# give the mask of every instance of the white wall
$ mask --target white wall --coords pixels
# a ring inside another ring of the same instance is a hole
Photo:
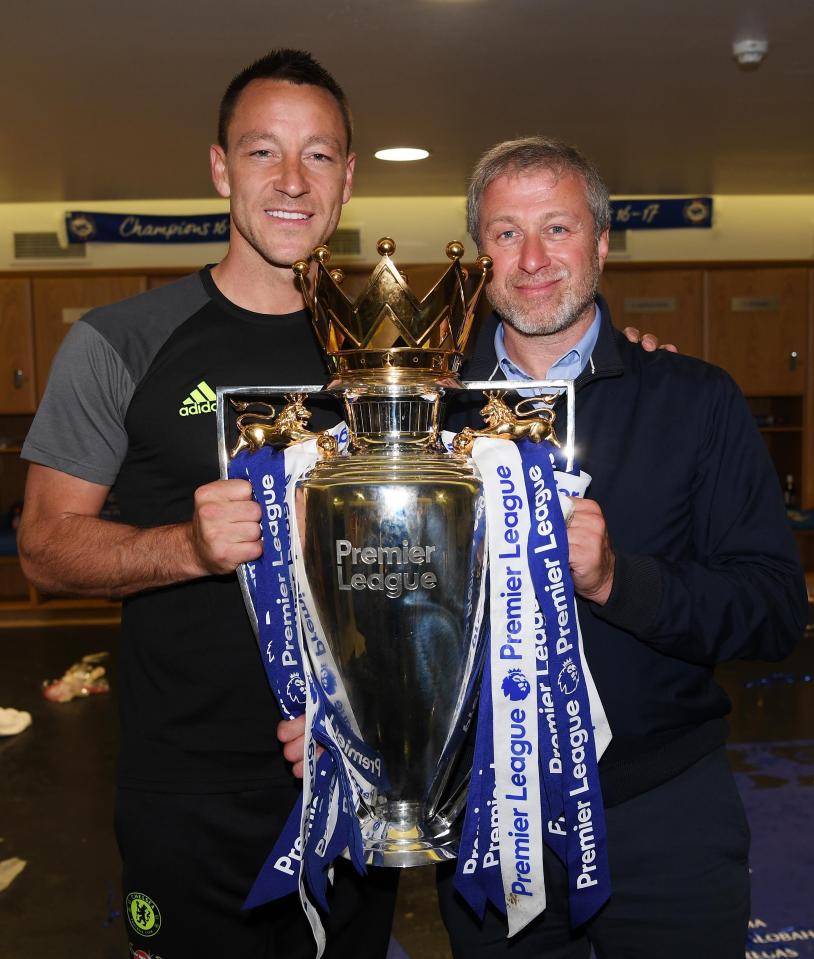
[[[714,228],[707,230],[629,231],[627,253],[616,258],[632,261],[814,259],[814,196],[715,196]],[[136,244],[89,244],[84,260],[14,261],[13,232],[57,231],[64,240],[64,212],[78,209],[141,214],[183,214],[223,212],[227,207],[224,201],[214,198],[197,200],[89,202],[79,200],[68,203],[0,204],[0,270],[132,268],[168,267],[191,268],[220,259],[225,251],[224,243],[161,246]],[[371,262],[376,259],[375,244],[380,236],[391,235],[397,242],[396,260],[403,263],[444,262],[444,245],[452,239],[462,240],[467,248],[465,258],[475,254],[474,243],[466,236],[463,197],[364,197],[351,200],[345,209],[340,226],[361,229],[363,253],[358,262]]]

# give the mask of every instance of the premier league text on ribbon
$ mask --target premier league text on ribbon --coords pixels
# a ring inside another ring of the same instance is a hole
[[[271,543],[264,547],[267,551],[267,561],[272,568],[276,569],[278,578],[278,621],[281,625],[280,634],[285,642],[280,654],[283,667],[298,667],[300,659],[296,645],[293,597],[290,589],[289,570],[289,558],[284,551],[280,525],[280,521],[286,522],[283,506],[279,500],[285,496],[285,490],[277,491],[273,473],[265,473],[262,478],[262,503]],[[267,610],[265,616],[266,625],[272,625],[272,610]],[[272,657],[271,641],[266,656]]]
[[[499,583],[503,630],[493,636],[499,640],[498,660],[511,666],[502,683],[501,689],[508,700],[516,702],[508,711],[508,769],[499,761],[497,780],[500,794],[498,819],[506,837],[501,846],[501,858],[504,862],[503,875],[510,901],[522,896],[534,899],[540,897],[543,886],[542,867],[542,849],[538,846],[541,815],[536,711],[521,704],[531,692],[531,685],[527,677],[533,671],[534,653],[527,640],[533,604],[527,561],[524,555],[529,519],[523,516],[525,493],[517,488],[510,465],[500,464],[494,469],[499,483],[502,542],[492,574]],[[510,853],[511,871],[506,875],[506,852]]]
[[[534,567],[538,597],[547,609],[549,618],[556,617],[556,625],[547,635],[554,640],[553,658],[557,665],[556,690],[547,684],[541,689],[543,702],[550,701],[555,718],[555,697],[562,701],[565,716],[561,717],[557,737],[555,753],[549,761],[549,768],[558,773],[562,771],[563,763],[559,747],[560,731],[564,732],[562,719],[567,717],[568,761],[565,765],[570,775],[564,785],[568,796],[566,818],[578,841],[578,850],[572,843],[568,859],[579,868],[573,880],[576,891],[600,885],[597,873],[597,838],[595,834],[595,802],[602,802],[596,786],[595,756],[587,751],[593,749],[591,721],[580,670],[576,622],[571,619],[577,612],[569,598],[566,583],[571,581],[567,569],[562,566],[568,555],[558,551],[552,556],[541,555],[557,549],[557,538],[549,507],[553,493],[541,466],[533,462],[526,465],[527,489],[535,526],[530,541],[531,555],[539,555],[542,562]],[[549,677],[549,663],[544,649],[543,670],[547,681]],[[604,824],[599,830],[604,834]],[[599,817],[604,819],[600,808]]]

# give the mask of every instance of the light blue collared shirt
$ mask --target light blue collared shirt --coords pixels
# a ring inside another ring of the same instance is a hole
[[[597,340],[601,319],[600,309],[596,304],[594,319],[589,328],[575,346],[551,365],[545,378],[550,379],[576,379],[587,365]],[[503,322],[497,325],[494,340],[494,345],[499,368],[504,377],[509,380],[532,380],[536,378],[528,374],[509,358],[505,350]],[[527,391],[519,390],[520,395],[532,395],[537,391]]]

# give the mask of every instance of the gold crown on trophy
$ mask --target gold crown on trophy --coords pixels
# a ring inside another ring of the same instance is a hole
[[[294,262],[292,269],[299,279],[305,300],[310,308],[315,332],[335,371],[340,374],[392,370],[395,375],[405,375],[409,369],[424,374],[457,373],[472,328],[477,303],[493,261],[487,256],[481,256],[475,261],[480,272],[472,297],[467,300],[465,286],[468,275],[459,262],[465,250],[460,242],[448,243],[445,253],[452,263],[425,297],[419,300],[391,259],[396,244],[389,238],[382,238],[376,246],[381,259],[372,272],[363,291],[354,302],[340,289],[344,276],[341,270],[328,268],[331,253],[326,246],[316,247],[312,254],[317,270],[312,293],[309,281],[309,263],[304,260]]]

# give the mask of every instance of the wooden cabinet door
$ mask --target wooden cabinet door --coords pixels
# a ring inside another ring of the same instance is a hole
[[[807,270],[800,268],[745,268],[709,271],[707,293],[710,361],[727,369],[746,395],[805,395],[808,358],[807,338],[808,290]]]
[[[629,325],[638,328],[642,333],[649,332],[655,334],[661,342],[675,344],[681,353],[698,357],[703,357],[703,275],[701,270],[659,269],[651,270],[617,269],[612,267],[602,276],[601,291],[609,303],[614,325],[621,329]]]
[[[146,289],[146,281],[144,276],[85,276],[81,277],[38,277],[33,280],[37,382],[40,398],[44,390],[53,357],[72,324],[91,308],[108,304],[142,292]]]
[[[27,279],[8,278],[0,280],[0,413],[33,413],[36,406],[33,330],[30,283]]]

